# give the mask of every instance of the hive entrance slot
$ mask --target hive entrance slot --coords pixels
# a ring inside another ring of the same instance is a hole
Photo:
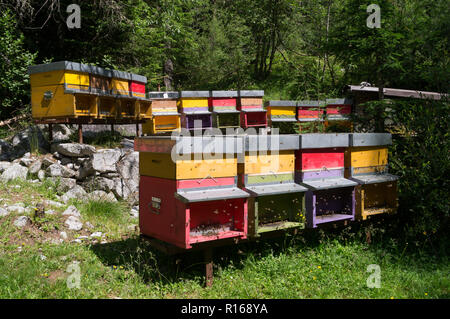
[[[77,115],[88,116],[95,116],[95,97],[84,95],[76,94],[75,97],[75,112]]]

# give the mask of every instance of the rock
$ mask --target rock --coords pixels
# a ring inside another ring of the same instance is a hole
[[[83,186],[87,189],[93,189],[108,192],[112,191],[114,188],[115,184],[113,180],[104,177],[98,176],[100,177],[94,177],[89,180],[85,182]]]
[[[67,240],[68,237],[66,232],[65,231],[61,231],[60,234],[61,239],[66,240]]]
[[[54,148],[59,154],[70,157],[82,157],[89,156],[95,153],[95,147],[91,146],[91,145],[75,143],[63,143],[59,144],[55,144]]]
[[[43,168],[46,168],[53,164],[57,163],[57,161],[50,156],[44,156],[46,157],[42,158],[42,164]]]
[[[28,171],[29,170],[25,167],[19,164],[13,164],[4,171],[0,177],[0,180],[4,181],[4,182],[16,179],[16,178],[25,179],[26,179]]]
[[[0,164],[0,173],[1,173],[7,169],[12,165],[10,162],[5,161],[1,161]]]
[[[53,210],[46,210],[45,213],[45,215],[54,215],[57,213]]]
[[[32,151],[38,151],[41,153],[45,153],[50,149],[49,144],[47,140],[40,129],[36,126],[31,126],[25,130],[20,132],[13,137],[12,140],[13,151],[12,152],[14,158],[18,158],[22,156],[26,153]]]
[[[2,161],[9,160],[11,151],[12,151],[12,145],[9,143],[3,140],[0,140],[0,160]]]
[[[92,166],[94,170],[101,173],[112,172],[116,172],[116,165],[120,158],[122,154],[120,150],[114,149],[103,150],[98,152],[91,155],[92,162]]]
[[[95,228],[94,225],[93,226],[90,222],[86,222],[85,225],[86,228],[93,229]]]
[[[79,180],[83,180],[87,177],[93,175],[95,175],[96,171],[94,169],[92,165],[92,161],[89,160],[89,161],[84,162],[78,171],[77,179]]]
[[[41,260],[43,261],[47,259],[47,257],[46,256],[41,254],[40,257]]]
[[[38,160],[35,161],[29,166],[28,171],[29,173],[35,175],[33,174],[38,174],[42,167],[42,161],[38,159]]]
[[[43,170],[39,170],[39,172],[37,174],[38,178],[41,182],[44,181],[45,177],[45,171]]]
[[[76,172],[59,164],[55,164],[57,163],[50,165],[47,169],[48,176],[49,175],[53,177],[62,177],[69,178],[74,177],[77,175]]]
[[[107,193],[103,191],[94,191],[87,195],[90,200],[97,200],[102,201],[100,200],[106,201],[110,201],[114,202],[117,201],[113,193]]]
[[[54,181],[57,183],[57,191],[61,193],[64,193],[76,186],[77,184],[75,179],[67,178],[58,178],[58,179]]]
[[[14,226],[21,228],[27,225],[29,221],[29,218],[26,216],[21,216],[19,217],[15,220],[13,224],[14,224]]]
[[[0,208],[0,217],[4,217],[9,215],[10,213],[9,211],[3,208]]]
[[[59,202],[58,202],[51,200],[48,200],[44,201],[44,203],[46,206],[51,206],[59,208],[65,206],[65,205]]]
[[[16,213],[20,214],[25,213],[25,208],[22,206],[15,204],[17,205],[14,205],[7,207],[7,210],[10,212]]]
[[[71,136],[72,132],[66,125],[62,124],[54,124],[53,127],[53,141],[56,142],[60,142],[69,141]]]
[[[66,224],[69,230],[79,231],[82,229],[83,225],[82,223],[77,217],[73,216],[69,216],[69,217],[65,222],[65,226]]]
[[[22,165],[28,167],[32,166],[30,165],[35,161],[31,158],[29,158],[24,156],[24,157],[21,158],[19,162]]]
[[[61,214],[65,216],[70,216],[81,217],[81,215],[77,208],[75,206],[71,205]]]
[[[125,156],[118,162],[117,167],[117,171],[120,175],[123,181],[123,184],[127,187],[128,194],[124,194],[124,198],[128,199],[131,197],[132,200],[134,196],[134,202],[136,202],[138,198],[139,182],[139,152],[132,152]]]
[[[94,237],[98,238],[101,238],[102,236],[102,232],[95,232],[90,235],[91,238],[96,238]]]
[[[122,148],[127,149],[132,149],[130,150],[134,149],[134,140],[125,138],[123,138],[120,144],[121,144]]]
[[[73,167],[72,160],[72,159],[68,157],[62,156],[60,160],[60,164],[63,165],[67,165],[72,164]]]
[[[131,217],[135,218],[139,218],[139,211],[134,209],[131,209],[130,213]]]
[[[62,196],[61,199],[64,203],[66,203],[71,199],[78,199],[82,200],[85,198],[86,198],[87,193],[86,192],[81,186],[77,185],[71,189]]]

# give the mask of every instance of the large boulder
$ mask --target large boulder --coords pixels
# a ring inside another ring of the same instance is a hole
[[[37,174],[41,170],[42,166],[42,161],[38,159],[31,164],[28,169],[29,173],[34,175]]]
[[[64,193],[75,187],[77,185],[76,180],[77,179],[68,178],[64,178],[58,177],[60,178],[52,178],[56,184],[57,186],[57,191],[61,193]]]
[[[13,158],[17,158],[22,157],[25,153],[29,152],[38,151],[41,153],[46,153],[50,150],[50,146],[46,138],[41,130],[36,126],[31,126],[26,129],[18,133],[12,138],[11,142],[13,149],[11,153]]]
[[[54,124],[53,127],[53,142],[60,142],[69,141],[70,139],[71,134],[73,133],[72,131],[67,125],[63,124]]]
[[[62,143],[60,144],[54,144],[52,147],[55,151],[64,156],[71,157],[83,157],[90,156],[96,152],[95,147],[91,146],[91,145],[75,143]]]
[[[115,149],[105,149],[107,150],[102,150],[98,152],[91,155],[92,163],[92,168],[96,171],[101,173],[112,172],[116,172],[116,165],[120,159],[122,154],[121,150]]]
[[[131,152],[122,158],[117,164],[117,171],[121,177],[122,181],[123,181],[122,190],[126,196],[122,198],[138,197],[139,185],[139,152]],[[126,186],[126,190],[124,192],[124,186]]]
[[[12,164],[9,162],[5,161],[1,161],[0,164],[0,173],[1,173],[11,166]]]
[[[16,163],[14,164],[13,164],[5,170],[3,172],[1,176],[0,175],[0,180],[6,182],[18,178],[22,179],[26,179],[28,171],[29,170],[25,167],[17,163]]]
[[[62,196],[61,199],[64,203],[68,203],[71,199],[75,199],[84,200],[86,197],[87,193],[81,186],[77,185],[76,185]]]

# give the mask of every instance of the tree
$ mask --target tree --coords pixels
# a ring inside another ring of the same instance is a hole
[[[14,17],[9,10],[1,11],[0,18],[0,118],[6,118],[29,102],[29,83],[27,73],[27,67],[33,64],[36,54],[31,53],[24,49],[24,35],[17,31],[16,24]]]

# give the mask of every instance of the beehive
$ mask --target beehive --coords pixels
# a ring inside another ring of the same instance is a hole
[[[209,108],[213,115],[213,127],[222,129],[231,128],[240,128],[240,113],[237,109],[237,103],[238,91],[212,91],[209,100]]]
[[[130,86],[129,84],[132,78],[131,73],[120,71],[114,70],[112,71],[111,90],[111,94],[117,97],[126,97],[130,96]]]
[[[246,135],[245,162],[239,165],[240,182],[244,190],[250,193],[249,206],[249,223],[248,228],[249,236],[258,236],[262,233],[296,227],[304,229],[304,192],[308,190],[294,182],[295,152],[299,145],[298,135],[271,135],[267,136],[257,135]]]
[[[350,99],[344,98],[346,99],[327,99],[326,102],[326,109],[327,119],[330,120],[349,120],[349,115],[351,114],[352,106],[352,102]]]
[[[270,119],[270,123],[283,122],[297,122],[296,116],[297,110],[297,101],[268,101],[265,105]]]
[[[129,85],[132,98],[133,97],[139,99],[145,99],[146,97],[146,92],[145,85],[147,82],[147,78],[144,76],[139,75],[135,74],[131,74],[131,79]]]
[[[379,133],[355,133],[350,135],[350,146],[345,153],[345,157],[346,177],[351,179],[359,184],[356,190],[356,218],[366,220],[368,216],[386,213],[394,213],[397,208],[397,183],[398,177],[388,173],[388,145],[392,144],[392,139],[391,134]]]
[[[90,66],[90,93],[95,94],[102,95],[100,96],[106,95],[110,95],[111,91],[110,92],[111,86],[112,74],[113,74],[112,70],[109,70],[94,66]]]
[[[140,203],[139,226],[142,234],[162,240],[185,249],[191,248],[194,244],[228,238],[247,238],[247,199],[249,195],[237,187],[237,164],[236,159],[239,141],[237,137],[179,137],[173,140],[169,137],[144,137],[135,140],[135,150],[140,152]],[[178,160],[175,154],[182,154],[189,159]],[[215,160],[211,159],[211,153],[220,154]],[[227,157],[231,158],[226,165]],[[172,162],[171,153],[175,157]]]
[[[155,134],[180,130],[181,125],[180,120],[180,115],[177,110],[177,100],[179,96],[179,92],[149,92],[148,96],[151,101],[151,108],[147,111],[145,115],[140,114],[146,118],[151,118],[143,126],[143,133],[150,134]]]
[[[177,103],[178,107],[181,114],[181,126],[186,129],[190,130],[199,129],[203,129],[212,128],[212,114],[209,110],[208,102],[209,96],[209,91],[181,91],[179,99]]]
[[[28,74],[30,75],[31,93],[32,116],[36,119],[66,117],[82,117],[87,116],[92,117],[97,115],[97,106],[95,97],[89,97],[90,83],[90,67],[83,64],[65,61],[47,64],[36,65],[28,68]]]
[[[241,127],[245,129],[250,128],[256,128],[267,127],[267,111],[263,107],[263,101],[264,91],[260,90],[242,90],[238,92],[238,100],[237,109],[241,112],[240,117],[240,121]]]
[[[354,220],[355,212],[355,190],[356,182],[344,178],[344,153],[345,149],[349,144],[349,139],[348,134],[304,134],[300,136],[300,149],[296,154],[296,182],[300,183],[309,189],[306,195],[307,227],[314,228],[321,224],[346,220]]]

